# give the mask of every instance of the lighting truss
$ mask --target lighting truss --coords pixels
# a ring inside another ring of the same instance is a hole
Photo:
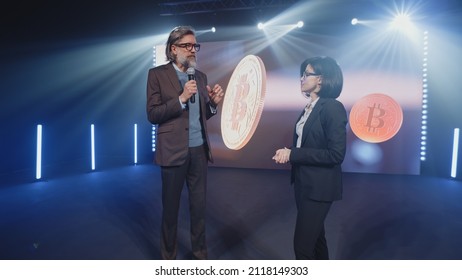
[[[165,1],[158,4],[160,7],[160,15],[163,16],[182,15],[189,14],[208,13],[226,11],[247,10],[269,8],[281,8],[288,7],[300,1],[301,0],[198,0],[180,1],[177,0],[173,1]]]

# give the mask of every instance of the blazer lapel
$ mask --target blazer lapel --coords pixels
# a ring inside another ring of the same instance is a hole
[[[197,86],[196,101],[199,97],[200,100],[201,108],[206,108],[202,106],[207,103],[208,99],[207,98],[208,94],[206,86],[206,78],[205,74],[196,69],[195,79],[196,81]]]
[[[171,62],[167,64],[166,63],[166,67],[167,75],[171,83],[178,95],[181,95],[183,88],[182,90],[181,84],[178,78],[178,76],[175,69],[172,64],[172,62]]]
[[[324,104],[324,100],[320,98],[316,103],[316,104],[312,110],[304,126],[303,131],[301,145],[302,147],[306,141],[308,133],[311,130],[314,123],[319,117],[319,112],[321,111],[322,107]]]

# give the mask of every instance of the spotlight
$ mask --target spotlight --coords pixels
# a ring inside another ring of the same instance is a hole
[[[409,31],[412,29],[413,25],[410,17],[408,14],[400,13],[401,14],[397,14],[391,23],[391,25],[392,27],[401,31]]]
[[[410,19],[409,15],[405,14],[399,14],[395,16],[394,21],[397,25],[405,25],[410,23]]]
[[[295,25],[299,28],[303,27],[304,26],[304,22],[302,21],[298,21],[297,25]]]
[[[264,28],[264,24],[260,22],[259,24],[258,22],[257,28],[261,30]]]
[[[354,25],[358,24],[358,19],[357,18],[353,18],[351,21],[351,24]]]
[[[216,28],[214,27],[212,27],[211,30],[211,32],[215,33],[216,32]]]

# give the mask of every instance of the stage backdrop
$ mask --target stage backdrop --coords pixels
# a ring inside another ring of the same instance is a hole
[[[291,146],[294,126],[297,119],[306,104],[306,100],[300,92],[300,65],[304,59],[313,56],[330,56],[337,60],[344,72],[344,88],[338,100],[344,104],[350,119],[347,129],[347,152],[343,167],[346,172],[384,173],[397,174],[419,174],[420,166],[421,111],[422,103],[422,61],[420,49],[410,48],[390,49],[390,45],[372,49],[367,45],[342,39],[314,37],[309,40],[294,39],[268,43],[267,40],[208,42],[202,43],[201,50],[197,53],[198,61],[197,69],[207,73],[210,86],[218,82],[226,91],[227,96],[219,108],[219,114],[208,121],[208,125],[213,149],[214,161],[213,166],[272,169],[288,169],[291,165],[277,165],[271,159],[276,149]],[[230,148],[224,139],[224,134],[234,129],[250,136],[242,147]],[[156,65],[165,63],[164,46],[156,46]],[[246,116],[245,123],[238,123],[246,112],[254,116]],[[254,127],[244,131],[246,125]],[[226,125],[233,118],[234,124]]]

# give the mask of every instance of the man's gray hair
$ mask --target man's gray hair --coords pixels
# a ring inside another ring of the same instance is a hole
[[[179,26],[177,27],[176,27],[171,31],[167,41],[166,46],[165,52],[167,59],[171,62],[175,61],[176,58],[174,54],[172,54],[171,50],[171,46],[173,45],[182,38],[186,35],[191,35],[195,36],[195,30],[190,26]]]

